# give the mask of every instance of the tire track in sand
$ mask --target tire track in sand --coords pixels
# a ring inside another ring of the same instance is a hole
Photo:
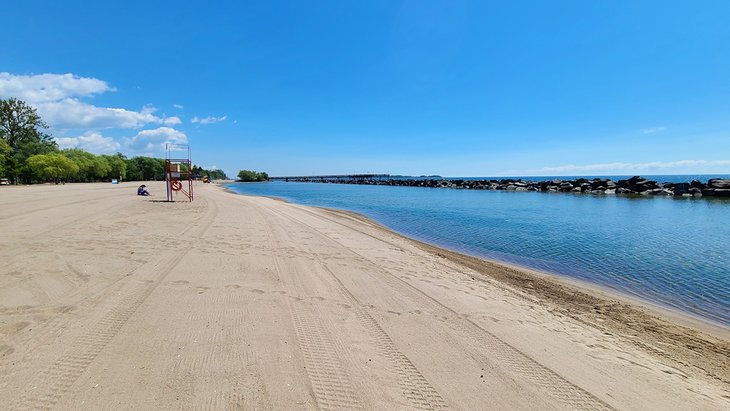
[[[438,392],[407,357],[397,347],[391,338],[380,325],[368,312],[363,309],[361,304],[329,269],[315,252],[310,249],[309,254],[315,258],[320,266],[331,276],[338,291],[345,300],[351,303],[357,320],[369,336],[374,340],[376,348],[389,365],[389,371],[397,376],[398,382],[404,397],[413,408],[426,410],[447,408],[446,403]],[[313,234],[321,237],[323,234],[312,227],[293,217],[271,210],[267,210],[283,218],[307,228]]]
[[[349,302],[360,324],[375,341],[377,348],[388,361],[393,372],[398,376],[399,385],[410,404],[419,409],[439,409],[446,408],[446,404],[441,396],[416,367],[397,347],[391,338],[374,318],[362,308],[362,304],[352,295],[336,276],[322,261],[317,258],[322,268],[331,275],[339,292],[345,300]]]
[[[361,401],[342,363],[331,335],[319,319],[304,302],[295,305],[287,299],[287,303],[294,326],[298,344],[302,354],[307,374],[309,378],[313,394],[319,408],[329,410],[362,409]],[[274,253],[273,258],[275,272],[278,280],[286,289],[291,296],[296,294],[285,277],[278,257]],[[264,212],[255,210],[266,222],[266,240],[271,249],[275,248],[275,235]]]
[[[119,332],[129,319],[163,280],[179,263],[181,259],[193,248],[193,243],[186,247],[168,255],[153,263],[141,266],[135,272],[150,270],[146,274],[154,278],[141,282],[126,295],[120,298],[120,303],[106,314],[85,333],[74,342],[70,349],[43,371],[31,378],[25,389],[11,408],[20,410],[33,409],[51,409],[74,384],[107,345]],[[206,201],[208,208],[204,217],[196,224],[189,226],[183,233],[196,229],[193,235],[202,236],[212,224],[217,213],[215,203]]]
[[[430,308],[433,312],[451,318],[445,325],[467,336],[472,341],[471,348],[479,354],[486,348],[493,360],[497,360],[505,371],[514,375],[519,379],[524,378],[532,383],[548,394],[565,404],[578,409],[591,410],[609,410],[614,409],[602,400],[562,377],[554,371],[539,363],[524,353],[455,311],[449,308],[380,265],[374,262],[312,226],[293,217],[288,217],[293,221],[309,228],[312,233],[362,259],[376,271],[385,274],[380,277],[387,283],[404,294]],[[388,241],[365,232],[319,215],[304,208],[300,209],[320,220],[340,225],[380,241],[396,246]],[[349,294],[339,280],[340,287]],[[356,301],[356,306],[362,306]]]

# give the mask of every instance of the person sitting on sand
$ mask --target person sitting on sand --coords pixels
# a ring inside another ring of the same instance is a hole
[[[147,191],[146,186],[144,184],[140,186],[139,187],[137,191],[137,195],[146,196],[150,196],[151,194]]]

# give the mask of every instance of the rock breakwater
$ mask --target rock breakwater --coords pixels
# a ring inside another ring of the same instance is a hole
[[[532,181],[520,179],[494,179],[490,180],[476,179],[350,179],[337,178],[333,179],[311,178],[303,177],[289,179],[286,181],[328,183],[368,185],[380,185],[481,190],[531,191],[548,192],[565,192],[581,194],[616,195],[672,196],[677,197],[719,197],[730,198],[730,179],[710,179],[706,183],[696,180],[686,183],[660,182],[646,179],[639,176],[635,176],[627,179],[615,181],[601,178],[587,179],[583,178],[568,180],[559,179],[540,181]]]

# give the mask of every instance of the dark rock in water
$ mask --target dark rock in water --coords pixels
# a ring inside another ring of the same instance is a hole
[[[730,179],[709,179],[707,185],[712,188],[721,189],[730,189]]]
[[[692,180],[690,184],[691,187],[695,188],[702,189],[706,188],[706,185],[703,183],[697,180]]]
[[[682,195],[686,193],[688,193],[689,189],[691,188],[689,183],[675,183],[677,184],[673,184],[672,190],[673,188],[674,195]]]
[[[692,187],[688,189],[687,192],[693,194],[699,194],[701,195],[702,190],[700,188],[694,187]]]
[[[715,192],[715,189],[709,188],[701,190],[702,195],[705,196],[714,196]]]
[[[632,192],[630,189],[622,187],[616,189],[616,193],[619,194],[631,194]]]
[[[720,197],[730,197],[730,189],[715,189],[715,196]]]
[[[658,188],[657,184],[654,182],[649,180],[643,179],[639,179],[635,184],[631,186],[632,190],[640,192],[644,191],[651,190]]]
[[[562,191],[570,191],[573,189],[573,185],[571,183],[567,182],[564,182],[559,185],[559,189]]]

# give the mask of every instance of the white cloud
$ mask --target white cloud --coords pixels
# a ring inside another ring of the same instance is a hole
[[[148,106],[139,111],[130,110],[122,108],[100,107],[84,102],[80,98],[87,98],[103,93],[116,90],[103,81],[93,78],[80,77],[70,73],[62,74],[15,75],[3,71],[0,75],[0,97],[5,98],[14,97],[25,101],[36,108],[43,119],[54,129],[72,129],[140,128],[148,124],[178,125],[182,123],[179,117],[160,117],[153,114],[156,110],[154,107]]]
[[[184,107],[183,105],[177,104],[173,104],[173,107],[179,109],[183,109]]]
[[[119,151],[121,145],[112,138],[110,137],[105,137],[97,132],[90,131],[81,136],[75,137],[60,137],[56,139],[60,148],[80,148],[96,154],[110,154]]]
[[[127,140],[126,144],[132,151],[150,153],[158,152],[164,149],[165,144],[187,144],[188,140],[186,134],[181,131],[168,127],[160,127],[156,129],[142,130],[133,137]]]
[[[164,118],[163,123],[166,125],[177,125],[182,124],[182,120],[179,117],[175,116],[170,116],[172,117],[168,117]]]
[[[224,121],[228,118],[225,114],[224,116],[218,117],[212,117],[198,118],[196,115],[191,121],[194,123],[200,123],[201,125],[212,124]]]
[[[156,110],[152,107],[146,107],[139,111],[135,111],[119,108],[98,107],[72,98],[68,98],[58,101],[41,103],[36,106],[40,115],[52,128],[61,129],[87,128],[94,129],[117,128],[138,128],[148,124],[162,124],[166,120],[153,114]],[[169,118],[174,119],[179,123],[179,118],[173,117]]]
[[[662,126],[656,126],[658,127],[653,127],[643,130],[643,134],[651,134],[659,132],[666,130],[666,127]]]
[[[569,175],[584,173],[603,173],[616,174],[640,172],[665,172],[679,169],[682,170],[717,167],[730,167],[730,160],[678,160],[680,161],[662,162],[655,162],[633,163],[621,162],[590,164],[586,165],[566,165],[528,170],[513,170],[503,173],[505,175],[559,175],[569,173]]]
[[[80,77],[70,73],[62,74],[16,75],[6,72],[0,72],[0,96],[7,97],[14,97],[25,101],[31,104],[36,104],[44,102],[56,101],[72,97],[91,96],[109,91],[115,90],[106,83],[100,79]]]

